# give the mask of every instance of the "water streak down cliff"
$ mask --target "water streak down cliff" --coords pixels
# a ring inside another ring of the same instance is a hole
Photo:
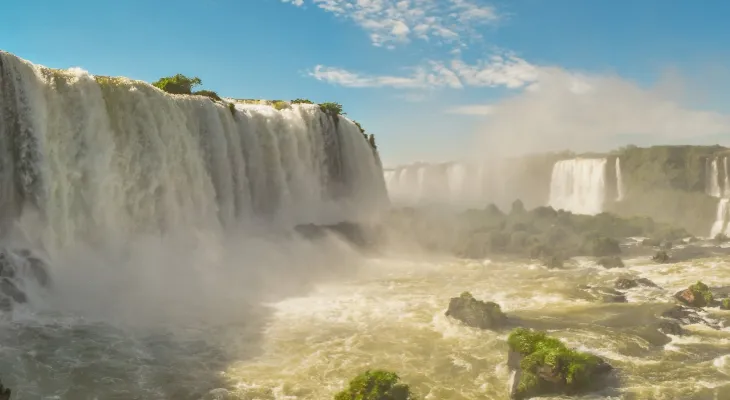
[[[713,237],[718,234],[723,233],[730,236],[730,210],[728,206],[728,201],[730,198],[730,180],[728,177],[728,156],[720,157],[708,158],[706,162],[707,167],[706,172],[706,181],[707,179],[706,193],[714,197],[721,197],[718,203],[716,217],[710,232],[710,236]],[[722,164],[722,177],[718,166]],[[722,188],[719,182],[723,182]]]
[[[314,105],[298,105],[280,112],[270,107],[235,104],[235,110],[202,96],[173,96],[144,83],[121,78],[96,77],[78,69],[54,70],[32,64],[0,51],[0,213],[4,227],[26,210],[36,210],[41,217],[45,238],[56,244],[120,234],[159,233],[182,228],[243,227],[263,221],[288,225],[307,222],[324,223],[365,218],[388,204],[380,160],[351,120],[325,114]]]
[[[580,214],[597,214],[603,211],[603,205],[606,198],[606,169],[607,159],[575,159],[558,161],[553,168],[550,191],[549,205],[556,209],[562,209]]]

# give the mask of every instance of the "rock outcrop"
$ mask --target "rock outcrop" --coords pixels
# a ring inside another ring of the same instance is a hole
[[[607,269],[618,268],[623,268],[624,264],[622,260],[619,256],[608,256],[606,257],[602,257],[597,260],[597,264]]]
[[[709,327],[713,329],[720,329],[720,326],[716,323],[707,320],[698,313],[696,309],[691,308],[679,305],[675,305],[661,314],[660,317],[665,320],[675,321],[681,325],[701,324]]]
[[[2,383],[1,381],[0,384],[0,400],[10,400],[11,392],[12,391],[8,388],[5,388]]]
[[[582,393],[597,389],[603,385],[612,367],[598,356],[569,349],[558,339],[547,336],[544,332],[534,331],[522,328],[517,328],[510,335],[508,339],[509,350],[507,363],[512,373],[511,390],[510,397],[517,400],[540,396],[557,395],[569,395]]]
[[[445,315],[458,320],[469,326],[482,329],[498,329],[503,327],[507,321],[506,315],[501,311],[501,307],[497,304],[493,302],[486,302],[476,299],[468,292],[464,292],[458,297],[451,298]]]
[[[616,289],[625,290],[635,288],[640,286],[657,288],[660,287],[650,280],[646,278],[638,278],[634,279],[626,278],[619,278],[615,281],[614,286]]]
[[[660,251],[656,252],[654,256],[652,257],[652,261],[659,263],[667,263],[671,260],[667,252],[663,250]]]
[[[700,281],[681,291],[678,292],[674,295],[675,299],[688,306],[700,308],[710,306],[714,304],[714,297],[708,286]]]
[[[28,284],[32,283],[42,287],[50,285],[50,280],[46,263],[27,249],[14,250],[8,249],[0,249],[0,310],[8,311],[12,308],[13,304],[19,304],[27,302],[27,295],[24,290]]]

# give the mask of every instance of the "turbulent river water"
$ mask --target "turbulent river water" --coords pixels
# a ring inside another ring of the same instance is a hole
[[[506,260],[476,261],[389,257],[367,260],[357,272],[310,288],[297,296],[269,300],[263,308],[229,303],[230,309],[240,309],[223,324],[164,324],[144,328],[80,318],[71,314],[25,309],[0,322],[0,375],[17,393],[16,399],[328,399],[353,376],[369,367],[393,369],[424,399],[507,399],[506,332],[472,330],[443,315],[449,299],[468,289],[478,298],[495,301],[520,325],[548,330],[571,346],[600,355],[617,368],[619,379],[617,386],[581,398],[642,399],[730,399],[730,328],[715,330],[701,326],[686,326],[690,334],[665,340],[656,330],[657,315],[670,307],[672,294],[700,278],[714,286],[730,286],[730,264],[721,258],[707,258],[662,265],[647,262],[645,258],[627,260],[626,268],[607,270],[581,259],[561,270],[548,270],[540,266]],[[594,303],[579,299],[575,287],[582,284],[611,286],[616,277],[645,276],[662,287],[629,289],[627,304]],[[705,317],[728,322],[730,311],[711,310]]]

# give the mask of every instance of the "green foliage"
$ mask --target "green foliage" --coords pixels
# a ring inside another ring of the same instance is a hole
[[[711,305],[714,301],[714,297],[708,286],[701,281],[697,281],[697,282],[689,287],[689,289],[692,293],[695,298],[695,304],[700,307]]]
[[[291,108],[291,104],[289,102],[278,100],[276,100],[271,103],[272,107],[273,107],[278,110],[288,109]]]
[[[236,109],[234,103],[228,103],[228,108],[232,115],[235,115]]]
[[[369,134],[368,138],[368,142],[373,149],[377,149],[377,144],[376,146],[375,138],[373,134]]]
[[[408,386],[399,382],[400,378],[396,373],[383,370],[368,370],[351,380],[347,388],[335,395],[334,400],[412,400],[415,398],[411,394]]]
[[[291,104],[313,104],[313,102],[307,99],[302,99],[298,98],[291,101]]]
[[[193,87],[203,84],[199,77],[190,78],[181,74],[176,75],[171,77],[164,77],[153,83],[153,86],[172,94],[185,94],[190,95]]]
[[[365,130],[364,130],[359,122],[353,120],[352,122],[358,127],[361,132],[361,133],[365,134]],[[367,140],[367,135],[366,138]]]
[[[207,97],[215,101],[222,101],[222,100],[216,92],[208,90],[201,90],[199,91],[193,92],[192,95],[196,95],[203,96]]]
[[[337,116],[338,115],[346,115],[346,113],[343,113],[341,105],[337,103],[331,102],[327,102],[319,104],[321,110],[324,112],[328,114]]]
[[[523,357],[520,366],[522,374],[517,390],[517,397],[521,398],[538,393],[543,382],[545,368],[549,368],[549,373],[556,381],[565,385],[566,392],[576,392],[588,388],[592,382],[598,366],[603,363],[602,359],[590,354],[576,351],[568,348],[558,339],[547,336],[545,332],[528,330],[524,328],[517,328],[508,336],[508,343],[510,350],[520,353]]]
[[[720,307],[725,310],[730,310],[730,298],[724,298],[726,299],[722,299]]]

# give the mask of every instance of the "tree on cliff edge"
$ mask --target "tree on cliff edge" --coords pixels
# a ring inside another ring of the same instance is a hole
[[[192,94],[192,88],[202,84],[201,78],[195,77],[191,78],[178,73],[177,75],[170,77],[164,77],[153,83],[154,86],[166,92],[174,94],[184,94],[188,95]]]

